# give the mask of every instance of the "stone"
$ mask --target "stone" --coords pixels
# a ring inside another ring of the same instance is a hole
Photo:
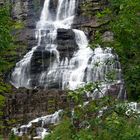
[[[114,37],[114,35],[111,31],[107,31],[103,33],[102,38],[103,42],[112,42]]]
[[[75,40],[75,35],[73,31],[71,30],[73,29],[62,29],[64,28],[60,29],[60,27],[57,31],[58,35],[57,36],[57,40]]]
[[[36,0],[36,2],[33,0],[23,0],[25,1],[18,0],[14,0],[10,2],[13,4],[11,13],[12,17],[14,20],[22,22],[24,24],[24,28],[13,31],[13,34],[17,36],[16,37],[15,42],[18,44],[23,44],[27,46],[27,50],[29,50],[34,46],[37,44],[35,37],[35,33],[36,23],[39,19],[41,10],[44,2],[44,0]]]
[[[75,37],[75,33],[71,30],[73,29],[58,29],[57,42],[58,46],[57,44],[57,49],[60,53],[60,60],[61,60],[66,57],[70,58],[68,59],[72,58],[72,57],[74,53],[74,52],[78,50],[78,45],[76,44]]]
[[[0,0],[0,6],[3,6],[4,4],[4,0]]]

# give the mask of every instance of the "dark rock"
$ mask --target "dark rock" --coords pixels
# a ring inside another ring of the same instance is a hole
[[[38,20],[30,18],[26,20],[26,27],[30,29],[35,29],[36,27],[36,21]]]
[[[0,0],[0,6],[3,6],[4,4],[4,0]]]
[[[65,29],[61,28],[63,29],[59,29],[58,28],[57,33],[58,31],[57,40],[75,40],[75,35],[73,31],[71,30],[73,29]]]
[[[38,46],[36,50],[34,52],[31,59],[31,65],[30,69],[31,81],[33,87],[39,85],[39,77],[42,72],[46,72],[48,71],[48,67],[56,60],[57,56],[55,51],[50,51],[50,49],[48,45],[46,49],[46,42],[47,44],[49,43],[49,39],[46,37],[49,32],[49,30],[41,30],[42,34],[45,33],[46,33],[46,36],[43,36],[41,40],[40,46]],[[73,56],[74,52],[78,50],[78,47],[75,40],[75,33],[70,29],[58,29],[58,34],[57,38],[54,42],[54,44],[57,40],[57,49],[59,52],[60,57],[60,61],[66,57],[69,59]],[[59,89],[61,84],[59,79],[54,82],[52,76],[52,79],[50,79],[48,87],[50,89],[52,88]],[[29,39],[34,41],[34,39],[32,36],[32,34],[29,34]],[[47,78],[46,80],[48,84],[48,82]]]
[[[110,18],[109,17],[103,21],[102,22],[100,21],[99,20],[96,15],[97,15],[98,12],[103,11],[104,8],[108,6],[108,1],[106,0],[78,0],[77,2],[76,13],[77,13],[75,17],[74,23],[73,24],[73,28],[77,28],[82,30],[88,33],[87,37],[88,36],[90,40],[94,40],[95,38],[95,33],[100,27],[100,31],[102,30],[102,26],[104,29],[108,24],[110,20]],[[90,5],[88,9],[86,8],[85,4],[89,3],[90,1]],[[89,14],[86,13],[91,13]]]
[[[78,45],[76,44],[75,35],[75,34],[72,29],[58,29],[57,41],[58,47],[57,45],[57,49],[60,53],[60,60],[66,57],[70,58],[69,59],[73,56],[74,52],[78,50]]]

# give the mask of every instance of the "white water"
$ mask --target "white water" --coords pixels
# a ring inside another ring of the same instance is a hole
[[[136,102],[132,102],[128,103],[128,105],[127,109],[128,109],[126,113],[128,115],[133,114],[131,113],[136,113],[140,114],[140,104]]]
[[[114,55],[111,48],[107,48],[103,49],[99,46],[94,50],[94,54],[91,58],[91,60],[88,65],[86,71],[86,76],[85,81],[90,82],[99,82],[99,87],[101,92],[100,95],[98,89],[93,92],[95,93],[88,95],[91,96],[93,99],[98,97],[98,98],[102,97],[106,94],[113,84],[115,85],[116,84],[122,84],[123,82],[121,73],[121,69],[120,64],[117,58],[117,55]],[[118,97],[122,96],[121,85],[120,86],[120,94],[118,94]],[[112,75],[112,77],[108,77],[111,75]]]
[[[84,80],[85,70],[87,68],[88,62],[90,57],[92,56],[93,52],[89,47],[86,46],[88,46],[88,42],[87,38],[84,33],[83,31],[78,30],[74,29],[76,41],[79,47],[79,49],[72,59],[70,61],[70,65],[74,65],[72,66],[75,67],[72,71],[70,75],[69,82],[69,83],[68,87],[72,90],[73,90],[85,84]],[[76,63],[76,68],[75,66]]]

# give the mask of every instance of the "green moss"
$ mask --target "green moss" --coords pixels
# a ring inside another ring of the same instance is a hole
[[[17,29],[22,29],[26,26],[25,25],[24,23],[20,21],[16,21],[14,25],[14,29],[19,30]]]
[[[2,115],[3,117],[3,108],[5,104],[5,97],[1,95],[0,96],[0,119]],[[0,133],[1,131],[4,127],[3,124],[3,120],[1,120],[0,123]]]
[[[14,67],[16,63],[19,58],[20,57],[24,55],[22,54],[26,52],[25,51],[26,45],[18,45],[14,44],[14,38],[11,34],[12,31],[14,30],[18,30],[24,28],[24,24],[21,22],[20,21],[16,22],[11,19],[10,14],[10,9],[9,5],[4,6],[6,5],[0,7],[0,132],[2,132],[2,129],[7,128],[9,127],[5,126],[4,127],[3,120],[1,119],[4,113],[3,110],[4,105],[5,107],[5,101],[6,99],[5,94],[9,94],[13,93],[12,88],[12,87],[10,84],[6,83],[4,79],[6,74],[10,72],[13,67]],[[10,120],[10,121],[6,123],[10,125],[13,124],[14,124],[16,120]]]
[[[3,140],[3,138],[0,134],[0,140]]]

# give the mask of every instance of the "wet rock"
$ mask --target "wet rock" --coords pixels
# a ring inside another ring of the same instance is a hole
[[[3,6],[4,4],[4,0],[0,0],[0,6]]]
[[[72,29],[58,29],[57,41],[58,45],[57,44],[57,49],[60,53],[60,60],[61,60],[66,57],[70,59],[73,56],[74,52],[78,50],[78,45],[76,43],[75,38],[75,34]]]
[[[63,29],[58,29],[57,31],[58,35],[57,36],[57,40],[75,40],[75,35],[73,31],[71,30],[73,29],[65,29],[61,28]]]
[[[108,6],[108,1],[106,0],[81,0],[77,1],[77,6],[76,11],[77,15],[75,16],[74,25],[73,23],[73,28],[77,28],[82,30],[86,32],[88,37],[90,40],[94,40],[95,38],[95,33],[100,27],[100,31],[103,32],[105,32],[101,30],[103,29],[104,30],[108,24],[110,20],[110,18],[108,17],[102,21],[99,20],[96,15],[97,15],[98,12],[103,11],[104,8]],[[90,2],[90,5],[88,9],[87,9],[85,5]],[[86,14],[89,13],[91,14]]]

